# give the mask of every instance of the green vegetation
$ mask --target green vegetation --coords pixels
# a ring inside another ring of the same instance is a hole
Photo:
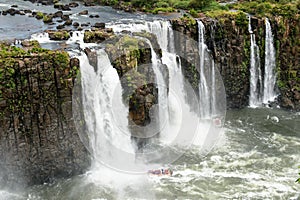
[[[226,20],[235,20],[235,23],[238,25],[243,26],[247,26],[248,24],[248,19],[247,14],[241,11],[234,12],[225,10],[214,10],[212,11],[206,12],[205,14],[209,17],[217,19],[221,22],[224,22]]]
[[[70,35],[68,31],[48,31],[49,36],[51,40],[66,40],[70,38]]]
[[[105,5],[115,6],[119,3],[119,9],[120,7],[126,10],[126,7],[128,7],[132,6],[138,10],[142,11],[156,14],[162,12],[166,13],[171,12],[176,12],[178,8],[179,9],[188,10],[194,9],[193,10],[198,12],[207,10],[218,9],[229,9],[226,7],[222,6],[214,0],[136,0],[130,1],[126,0],[125,2],[121,1],[111,0],[106,0],[101,3]],[[196,16],[194,11],[194,16]]]
[[[206,13],[209,15],[219,15],[223,11],[227,11],[231,9],[241,11],[261,17],[276,15],[279,15],[289,17],[299,17],[300,4],[300,0],[247,0],[239,1],[234,4],[221,5],[219,0],[131,0],[133,1],[126,0],[122,1],[114,0],[104,0],[100,2],[105,5],[117,6],[117,8],[127,10],[127,8],[135,8],[132,10],[138,10],[155,14],[160,13],[176,12],[180,9],[188,11],[194,17],[199,17],[198,13]]]
[[[37,12],[36,14],[36,18],[39,19],[43,19],[44,15],[42,12]]]
[[[281,0],[277,1],[273,0],[257,0],[255,1],[245,1],[230,5],[230,8],[233,9],[239,10],[258,16],[262,17],[266,16],[269,17],[273,15],[277,15],[288,17],[300,17],[296,15],[300,13],[299,9],[300,5],[300,1],[294,0]]]
[[[46,23],[51,23],[52,21],[52,19],[53,17],[49,15],[44,15],[43,18],[43,22]]]
[[[180,18],[182,22],[183,20],[184,24],[188,26],[188,27],[197,25],[197,21],[192,17],[188,16],[184,16]]]

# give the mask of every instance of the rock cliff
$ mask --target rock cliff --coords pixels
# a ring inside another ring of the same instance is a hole
[[[249,105],[250,80],[250,35],[248,29],[248,18],[246,14],[242,12],[231,13],[225,12],[218,16],[209,17],[204,15],[200,20],[205,24],[205,40],[218,67],[225,86],[227,103],[227,108],[241,108]],[[299,102],[300,94],[300,81],[299,77],[300,69],[300,51],[299,46],[300,38],[297,36],[300,34],[299,29],[300,25],[299,16],[287,18],[280,16],[270,18],[273,34],[275,39],[274,43],[276,50],[276,56],[277,90],[279,94],[277,102],[281,107],[294,110],[300,110]],[[199,78],[197,71],[198,50],[196,45],[191,39],[198,41],[198,29],[197,24],[192,18],[184,17],[179,19],[171,20],[174,30],[179,32],[177,34],[184,34],[187,39],[180,39],[175,35],[175,40],[178,41],[175,45],[178,53],[179,51],[186,60],[184,65],[183,72],[196,91]],[[261,69],[264,73],[265,29],[265,19],[253,16],[251,16],[251,23],[260,51]]]
[[[74,80],[79,69],[79,61],[76,59],[70,59],[66,52],[45,50],[38,47],[37,43],[33,42],[25,42],[27,48],[23,49],[3,44],[0,45],[0,159],[0,182],[5,183],[8,187],[10,183],[29,184],[38,184],[51,181],[54,177],[67,177],[81,173],[89,166],[89,158],[88,153],[82,144],[77,133],[73,120],[72,111],[72,91]]]

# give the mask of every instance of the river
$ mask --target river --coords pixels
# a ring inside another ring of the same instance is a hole
[[[84,174],[67,179],[57,179],[52,182],[13,191],[9,189],[2,190],[0,185],[0,200],[7,200],[74,199],[90,200],[109,199],[296,199],[300,199],[300,185],[294,182],[298,176],[298,169],[300,157],[299,149],[300,143],[300,113],[286,111],[279,108],[246,108],[239,110],[230,110],[224,113],[224,126],[219,131],[218,139],[205,155],[198,145],[192,145],[187,148],[180,148],[181,156],[173,162],[166,165],[175,171],[172,177],[155,177],[142,173],[135,174],[117,171],[103,167],[96,172],[92,167]],[[140,14],[131,14],[105,7],[98,6],[89,8],[84,8],[80,6],[70,12],[72,18],[82,23],[90,22],[92,24],[99,21],[112,24],[119,24],[158,20],[165,20],[166,16],[156,16]],[[0,37],[8,40],[29,38],[32,34],[41,32],[55,27],[46,25],[34,19],[17,16],[0,16]],[[17,0],[13,2],[23,9],[40,10],[46,12],[54,12],[51,6],[34,5],[26,1]],[[84,9],[89,9],[90,14],[100,12],[101,18],[95,19],[79,16],[75,13]],[[0,4],[0,11],[9,8],[10,1],[2,0]],[[19,23],[24,26],[14,26]]]

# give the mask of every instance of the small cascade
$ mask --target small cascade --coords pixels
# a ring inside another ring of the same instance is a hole
[[[110,167],[127,170],[131,170],[130,164],[124,168],[119,168],[125,163],[134,163],[134,150],[131,144],[130,133],[127,127],[127,120],[128,110],[122,102],[122,92],[119,78],[117,72],[111,65],[109,58],[104,50],[98,50],[97,55],[98,63],[97,71],[89,64],[87,56],[84,55],[79,57],[81,65],[81,78],[84,118],[87,130],[84,134],[88,135],[90,150],[93,156],[92,169],[99,170],[96,168],[103,167],[99,164],[102,163]],[[117,108],[119,117],[123,121],[115,120],[113,111]]]
[[[276,74],[275,70],[276,66],[276,54],[274,44],[272,31],[270,23],[268,19],[269,18],[266,18],[265,23],[266,34],[265,35],[265,65],[264,82],[263,103],[267,103],[270,101],[274,101],[274,100],[276,96],[275,90],[276,78]]]
[[[199,49],[200,65],[199,69],[200,71],[199,92],[200,113],[200,117],[203,118],[210,118],[214,115],[216,114],[216,107],[215,74],[215,68],[213,59],[210,57],[207,46],[205,43],[205,38],[204,40],[205,32],[205,28],[203,23],[199,20],[196,22],[198,23],[199,45]]]
[[[31,39],[29,40],[36,40],[40,43],[47,43],[54,42],[50,40],[49,35],[47,32],[42,32],[44,33],[38,33],[31,35]]]
[[[155,21],[153,22],[147,22],[147,24],[149,28],[149,32],[155,34],[158,40],[158,42],[162,50],[165,51],[172,53],[176,52],[175,51],[174,42],[170,42],[170,41],[174,41],[174,34],[172,28],[172,27],[169,21]]]
[[[263,87],[262,79],[262,75],[260,65],[259,48],[257,44],[256,43],[255,36],[252,30],[251,23],[251,18],[249,15],[249,21],[248,28],[251,38],[250,58],[250,96],[249,103],[250,107],[255,107],[261,105],[262,101]]]
[[[71,36],[66,43],[69,44],[75,43],[84,44],[84,31],[73,31],[72,33],[71,31]]]

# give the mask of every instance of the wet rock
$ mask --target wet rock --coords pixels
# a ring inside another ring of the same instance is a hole
[[[38,41],[32,40],[23,40],[21,43],[21,45],[27,49],[30,47],[40,47],[40,45]]]
[[[84,4],[84,6],[88,7],[93,6],[95,6],[95,3],[91,2],[89,2],[85,1]]]
[[[54,17],[57,18],[61,18],[63,16],[63,12],[62,11],[58,11],[54,13]]]
[[[79,15],[88,15],[88,10],[84,10],[80,12],[79,11]]]
[[[70,36],[69,32],[65,31],[49,31],[51,30],[47,31],[47,32],[49,35],[50,40],[66,40],[70,38]]]
[[[56,4],[55,3],[54,8],[65,11],[70,11],[71,10],[68,4],[64,5],[65,4],[58,4],[60,3]]]
[[[10,7],[14,8],[18,8],[18,5],[13,5]]]
[[[81,25],[77,22],[74,22],[73,25],[75,27],[77,27]]]
[[[6,12],[13,16],[20,13],[20,11],[12,8],[10,10],[9,8]]]
[[[59,31],[59,29],[64,29],[66,27],[63,25],[59,25],[56,27]]]
[[[64,15],[60,18],[65,21],[69,19],[69,15]]]
[[[32,11],[30,10],[26,10],[28,9],[24,10],[24,12],[28,14],[28,13],[32,13]]]
[[[66,26],[68,26],[72,25],[72,21],[73,22],[70,18],[69,20],[65,20],[67,21],[63,24]]]
[[[75,2],[71,2],[70,4],[69,2],[69,7],[74,8],[79,6],[79,4]]]
[[[96,51],[93,51],[89,48],[85,48],[84,51],[85,53],[88,57],[89,62],[91,66],[93,66],[95,71],[99,70],[98,69],[98,60]]]
[[[104,23],[99,22],[95,23],[93,27],[103,29],[105,28],[105,23]]]
[[[281,102],[281,106],[287,109],[294,109],[295,107],[294,103],[291,101],[292,100],[286,97],[282,97]]]
[[[44,15],[43,20],[44,23],[51,23],[53,20],[53,15],[49,14],[50,15]]]
[[[51,2],[47,1],[41,1],[39,2],[43,5],[51,5]]]

